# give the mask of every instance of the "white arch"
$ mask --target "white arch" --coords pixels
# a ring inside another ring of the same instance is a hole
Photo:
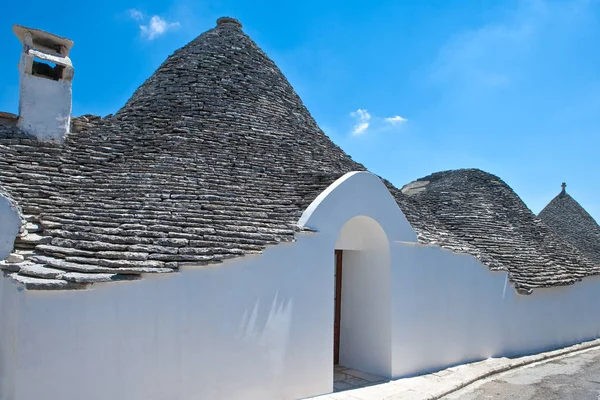
[[[390,241],[417,242],[417,236],[391,194],[380,179],[372,173],[359,171],[347,173],[332,184],[315,199],[304,212],[298,222],[300,226],[306,227],[322,233],[327,233],[337,236],[346,222],[355,217],[360,216],[368,217],[374,220],[382,227]]]
[[[391,279],[394,262],[390,247],[393,242],[417,242],[417,236],[393,197],[381,180],[375,175],[368,172],[350,172],[338,179],[319,195],[304,212],[299,221],[299,225],[317,231],[322,241],[331,243],[331,279],[334,273],[333,249],[343,250],[343,260],[341,292],[340,352],[340,363],[348,367],[387,377],[392,376],[392,286]]]
[[[389,241],[382,227],[376,221],[369,217],[360,215],[352,218],[343,225],[335,246],[336,250],[355,250],[382,249],[389,248]]]

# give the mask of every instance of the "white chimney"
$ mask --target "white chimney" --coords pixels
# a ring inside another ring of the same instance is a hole
[[[70,50],[73,45],[73,41],[40,30],[14,25],[12,29],[23,45],[19,66],[20,78],[20,95],[18,127],[25,132],[30,134],[43,141],[62,142],[69,132],[72,100],[72,92],[73,66],[68,56]]]

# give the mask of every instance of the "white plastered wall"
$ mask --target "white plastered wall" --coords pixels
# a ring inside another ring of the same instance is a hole
[[[534,352],[599,336],[600,281],[592,277],[572,287],[534,291],[530,296],[517,295],[503,273],[492,273],[472,257],[416,244],[416,237],[391,195],[376,176],[363,172],[345,175],[323,192],[308,208],[298,223],[319,232],[298,235],[297,242],[268,248],[261,256],[249,256],[220,265],[190,269],[160,277],[146,277],[139,281],[96,285],[88,291],[35,292],[27,291],[1,298],[3,313],[13,300],[18,327],[15,347],[19,357],[12,371],[12,393],[0,387],[0,399],[59,398],[63,400],[121,398],[133,400],[238,398],[251,399],[293,399],[332,391],[333,385],[334,251],[345,223],[360,215],[376,222],[390,242],[390,376],[400,377],[490,356]]]
[[[342,226],[354,216],[366,214],[390,229],[385,234],[398,240],[415,240],[415,234],[396,212],[391,216],[385,208],[397,206],[377,177],[367,173],[352,173],[338,180],[305,216],[304,224],[320,232],[299,234],[295,243],[269,247],[261,256],[248,256],[219,265],[186,269],[176,274],[146,277],[139,281],[95,285],[92,290],[47,292],[25,291],[19,303],[18,361],[15,373],[15,399],[59,398],[65,400],[121,398],[150,400],[157,399],[294,399],[333,391],[334,251]]]
[[[62,79],[57,81],[33,75],[23,72],[24,67],[20,67],[20,98],[18,127],[35,136],[40,140],[61,142],[70,129],[72,86],[72,81]]]
[[[15,369],[14,367],[17,363],[17,330],[18,302],[20,294],[15,286],[6,279],[2,277],[4,271],[0,271],[0,400],[8,400],[13,398],[15,386]],[[0,194],[0,260],[6,258],[12,251],[14,246],[14,242],[20,230],[21,222],[18,212],[12,203],[5,197]]]
[[[392,253],[399,262],[392,267],[393,321],[393,377],[397,378],[441,369],[448,366],[491,357],[523,355],[561,347],[600,337],[600,277],[590,277],[572,286],[534,290],[532,295],[519,295],[508,281],[506,272],[492,272],[469,255],[457,254],[432,246],[424,246],[412,243],[392,243]]]
[[[290,399],[331,391],[333,377],[331,362],[332,336],[327,324],[331,317],[333,277],[324,271],[334,260],[328,248],[334,246],[311,234],[300,236],[296,244],[271,247],[261,257],[249,257],[221,265],[195,268],[160,277],[148,276],[139,281],[96,285],[92,290],[80,291],[41,292],[27,291],[19,310],[19,358],[16,383],[17,399],[59,398],[63,400],[78,399],[126,399],[130,400],[189,399]]]
[[[510,356],[534,353],[600,337],[600,277],[591,277],[571,286],[536,290],[530,295],[518,295],[509,281],[506,272],[493,272],[470,255],[453,253],[435,246],[425,246],[417,243],[413,232],[399,209],[388,202],[393,198],[378,180],[354,176],[346,181],[341,179],[321,194],[307,210],[300,222],[316,227],[321,234],[339,231],[340,217],[335,214],[335,205],[350,201],[354,204],[351,214],[368,216],[377,222],[388,237],[391,254],[390,288],[391,298],[391,377],[396,378],[437,370],[454,365],[495,356]],[[365,295],[365,305],[376,300]],[[368,368],[369,358],[365,357],[361,361]],[[343,183],[344,190],[338,190],[336,183]],[[343,330],[340,351],[343,357]],[[375,298],[382,294],[374,293]]]
[[[19,299],[22,298],[23,293],[18,291],[14,284],[4,277],[0,270],[0,400],[11,400],[15,398],[16,366],[18,363],[18,348],[17,344],[18,334],[18,319]]]

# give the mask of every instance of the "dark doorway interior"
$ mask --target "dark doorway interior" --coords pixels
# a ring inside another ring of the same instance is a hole
[[[340,343],[340,330],[341,308],[342,284],[342,272],[343,250],[335,250],[335,296],[334,303],[335,307],[334,328],[334,365],[339,365]]]

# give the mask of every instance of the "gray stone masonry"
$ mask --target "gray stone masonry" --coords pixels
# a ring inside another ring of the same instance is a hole
[[[590,214],[575,200],[566,192],[564,184],[563,190],[540,212],[539,217],[559,235],[571,244],[576,247],[587,257],[592,261],[600,264],[600,227]]]

